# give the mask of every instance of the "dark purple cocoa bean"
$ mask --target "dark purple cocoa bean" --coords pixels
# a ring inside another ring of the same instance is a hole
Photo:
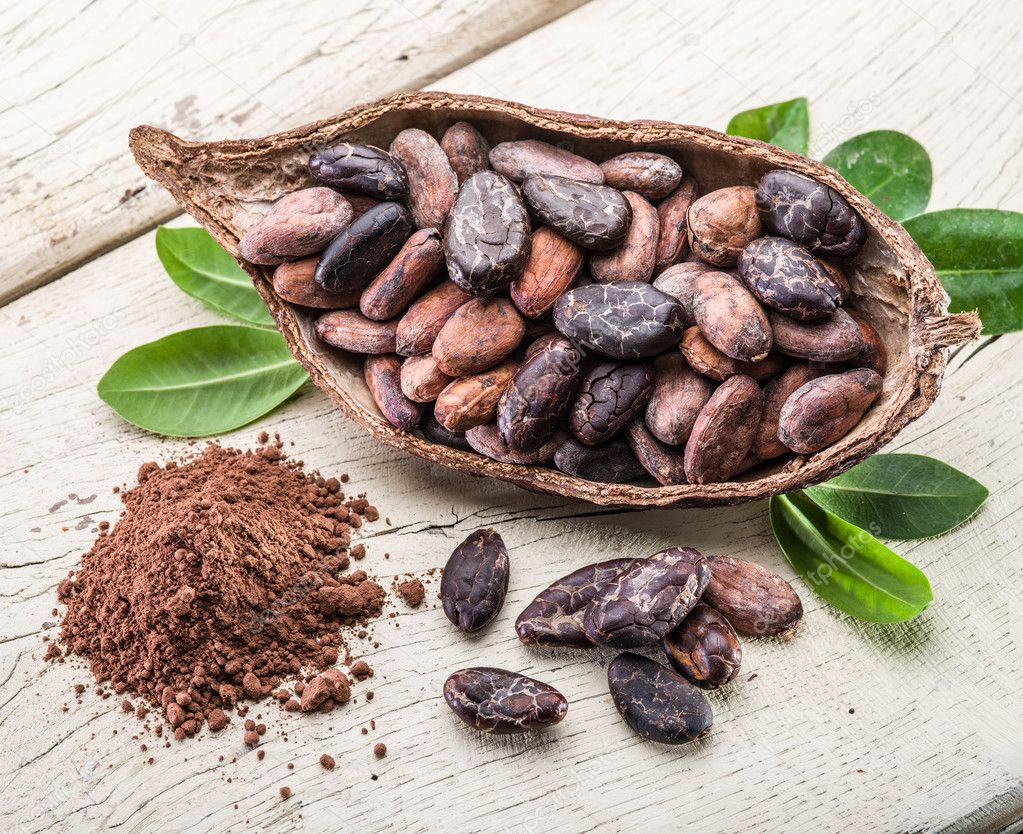
[[[445,566],[440,588],[440,592],[444,611],[449,620],[462,631],[470,633],[481,629],[494,619],[503,604],[509,582],[509,559],[507,550],[501,536],[492,529],[480,529],[470,534],[453,552]]]
[[[490,169],[489,160],[490,147],[487,141],[477,129],[467,122],[461,121],[451,126],[442,137],[440,144],[446,155],[460,185],[475,174]]]
[[[474,451],[465,438],[464,432],[457,432],[448,430],[431,414],[421,422],[420,428],[424,437],[434,443],[469,452]]]
[[[713,722],[713,712],[704,694],[679,674],[648,658],[627,651],[615,658],[608,666],[608,680],[611,696],[623,720],[641,737],[660,743],[676,745],[693,741],[709,731]]]
[[[356,290],[345,293],[332,293],[325,290],[315,282],[314,275],[319,259],[315,257],[281,264],[274,270],[273,281],[274,291],[284,300],[296,305],[320,309],[343,309],[358,306],[360,291]]]
[[[535,175],[556,176],[587,183],[603,184],[604,176],[600,166],[567,150],[539,140],[521,140],[500,143],[490,151],[489,159],[493,168],[516,182],[521,182]]]
[[[767,357],[772,345],[772,331],[766,314],[758,302],[739,280],[724,272],[706,272],[697,275],[693,283],[693,312],[694,318],[701,331],[712,345],[727,356],[746,362],[757,362]]]
[[[844,289],[835,280],[836,270],[794,242],[785,238],[768,236],[755,240],[742,251],[739,258],[739,274],[749,289],[761,303],[795,319],[805,321],[829,318],[841,303]]]
[[[272,265],[320,252],[351,223],[353,216],[352,206],[343,196],[329,188],[315,187],[303,189],[283,196],[274,203],[260,221],[250,228],[239,241],[238,250],[241,256],[253,264]]]
[[[321,257],[314,278],[323,289],[333,292],[345,292],[363,289],[400,250],[413,231],[411,218],[404,206],[393,202],[384,202],[370,209],[334,238]]]
[[[778,436],[782,443],[790,449],[801,454],[811,454],[826,448],[846,435],[860,420],[866,411],[880,395],[882,390],[882,379],[877,373],[867,368],[859,368],[842,373],[823,376],[809,381],[791,395],[782,408],[779,420]]]
[[[693,548],[672,547],[638,561],[600,591],[585,610],[583,622],[587,638],[596,645],[629,648],[655,644],[680,623],[696,604],[707,584],[710,574],[705,557]]]
[[[609,440],[621,431],[645,406],[653,391],[654,375],[652,367],[647,363],[622,363],[604,361],[592,368],[583,379],[573,406],[568,427],[580,441],[589,445],[597,445]]]
[[[632,210],[632,220],[625,239],[618,248],[609,252],[595,252],[590,255],[589,262],[591,276],[596,283],[608,283],[616,281],[640,281],[648,283],[652,280],[656,249],[658,224],[656,211],[648,201],[634,192],[623,192]]]
[[[734,629],[741,633],[752,636],[786,636],[794,632],[801,621],[803,610],[799,596],[787,581],[758,564],[725,556],[717,556],[710,559],[711,579],[704,593],[703,600],[725,616]]]
[[[642,151],[630,151],[612,158],[601,164],[605,184],[622,191],[634,191],[648,200],[659,200],[667,196],[678,186],[683,174],[682,167],[674,160],[662,154]]]
[[[531,465],[547,463],[552,460],[556,451],[564,442],[566,438],[564,432],[559,432],[535,452],[520,452],[510,449],[504,440],[498,427],[492,423],[475,427],[466,431],[466,439],[475,451],[498,462],[522,465]]]
[[[400,132],[391,143],[390,153],[405,169],[408,180],[408,204],[417,227],[442,229],[453,204],[458,190],[457,178],[444,151],[433,136],[417,128],[408,128]]]
[[[635,419],[626,429],[626,441],[641,464],[658,483],[665,486],[683,484],[687,482],[684,469],[684,455],[663,444],[651,434],[642,419]]]
[[[772,310],[767,313],[773,331],[775,348],[783,354],[822,363],[837,362],[853,358],[862,350],[864,343],[860,327],[843,308],[838,308],[830,319],[813,322],[799,322]]]
[[[435,229],[421,229],[409,237],[395,257],[365,289],[360,299],[360,310],[369,318],[380,321],[391,319],[401,314],[439,272],[444,263],[444,255],[439,232]]]
[[[588,184],[555,176],[531,176],[522,186],[523,193],[530,207],[542,223],[552,227],[561,234],[584,248],[604,251],[617,248],[626,238],[632,219],[632,210],[629,202],[621,192],[605,186]]]
[[[806,363],[797,363],[769,382],[764,391],[765,403],[752,450],[754,454],[761,461],[785,455],[791,451],[778,439],[779,420],[782,408],[791,395],[809,381],[825,374],[823,369],[814,368]]]
[[[714,390],[710,381],[689,368],[681,353],[670,353],[656,358],[654,363],[655,379],[654,388],[645,412],[645,422],[651,433],[663,443],[674,446],[681,446],[688,440],[697,417]]]
[[[332,147],[320,150],[310,156],[309,169],[315,180],[343,191],[350,191],[383,201],[403,201],[408,195],[408,183],[404,167],[385,151],[374,146],[340,143]]]
[[[551,646],[593,647],[583,628],[583,612],[596,595],[625,570],[633,565],[636,560],[629,558],[619,558],[585,566],[557,580],[540,593],[519,615],[515,623],[516,634],[523,643]]]
[[[868,368],[883,376],[887,367],[887,352],[882,339],[878,332],[863,315],[851,309],[845,310],[859,327],[863,344],[859,351],[848,360],[852,366]]]
[[[574,438],[570,438],[555,452],[554,463],[561,472],[590,481],[601,483],[626,483],[642,476],[647,473],[626,443],[619,441],[613,441],[597,446],[591,446],[581,443]]]
[[[422,416],[422,407],[407,398],[402,391],[400,379],[400,358],[395,355],[380,355],[366,357],[364,368],[364,378],[377,405],[387,421],[403,431],[410,432],[417,427]]]
[[[366,318],[356,310],[337,310],[321,314],[315,322],[316,332],[320,339],[330,345],[350,352],[370,354],[389,354],[395,352],[396,336],[396,321],[378,322]]]
[[[407,356],[429,353],[437,336],[445,324],[455,311],[472,299],[470,295],[452,282],[444,281],[413,304],[399,321],[396,330],[397,353]]]
[[[671,666],[699,687],[706,689],[716,689],[732,681],[740,670],[742,654],[741,646],[734,629],[721,613],[708,605],[702,603],[697,605],[677,628],[663,638],[662,647]]]
[[[690,247],[695,255],[705,262],[721,267],[734,268],[740,252],[751,242],[762,235],[762,228],[756,207],[753,188],[745,186],[734,186],[713,191],[695,200],[690,207],[687,218]]]
[[[656,251],[654,274],[658,275],[671,266],[679,262],[685,257],[688,243],[688,228],[687,215],[690,207],[697,197],[698,189],[695,181],[690,177],[685,177],[675,191],[658,205],[658,241]]]
[[[758,384],[750,377],[739,375],[729,378],[718,387],[699,414],[685,449],[685,472],[689,481],[696,484],[724,482],[741,471],[753,444],[763,409],[764,395]]]
[[[523,675],[492,667],[477,667],[456,671],[446,681],[443,688],[445,701],[455,714],[470,727],[481,732],[500,734],[521,733],[545,728],[561,721],[568,711],[568,700],[553,687]]]

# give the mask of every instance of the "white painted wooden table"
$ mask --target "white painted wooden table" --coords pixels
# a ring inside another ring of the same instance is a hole
[[[327,472],[347,472],[395,522],[367,527],[368,566],[382,575],[440,566],[456,543],[478,525],[496,526],[512,549],[512,580],[505,612],[480,638],[455,637],[435,601],[376,626],[374,697],[328,716],[296,718],[265,707],[271,728],[259,763],[235,730],[158,750],[148,767],[115,704],[87,695],[75,706],[70,687],[88,678],[81,664],[44,665],[42,635],[53,635],[54,587],[91,543],[96,522],[118,516],[111,485],[132,482],[139,462],[179,452],[184,444],[157,439],[125,425],[95,397],[94,383],[119,353],[162,334],[216,320],[162,275],[149,229],[174,211],[168,199],[133,169],[124,145],[128,126],[148,120],[198,138],[261,134],[411,85],[495,95],[577,112],[674,120],[721,127],[737,109],[800,95],[811,97],[815,156],[863,129],[896,128],[913,134],[931,151],[937,179],[932,207],[967,205],[1023,209],[1023,95],[1016,38],[1023,16],[1014,2],[777,3],[597,2],[483,1],[426,5],[408,2],[176,3],[97,0],[79,5],[9,4],[0,11],[0,194],[3,200],[0,293],[16,300],[0,308],[0,337],[6,349],[0,399],[5,454],[0,489],[5,546],[0,567],[0,786],[0,831],[552,830],[1013,831],[1023,810],[1023,629],[1020,608],[1023,483],[1023,339],[1012,335],[961,351],[952,362],[940,401],[892,447],[934,455],[982,479],[993,495],[976,520],[946,538],[899,547],[933,582],[936,604],[910,625],[881,627],[857,623],[829,609],[797,582],[808,610],[804,630],[792,642],[746,641],[744,674],[728,691],[713,694],[716,728],[707,741],[677,750],[643,743],[620,722],[606,692],[602,654],[529,650],[512,636],[513,617],[541,586],[584,562],[681,543],[756,560],[792,576],[772,541],[763,503],[719,511],[616,513],[466,478],[381,447],[333,412],[325,397],[309,387],[277,413],[224,440],[248,445],[261,428],[282,433],[296,455]],[[449,670],[479,662],[521,670],[556,684],[572,702],[568,718],[550,733],[520,738],[481,738],[453,720],[438,693]],[[378,739],[388,744],[388,758],[375,761],[369,748]],[[333,773],[317,764],[323,751],[338,759]],[[296,791],[287,803],[277,793],[284,783]]]

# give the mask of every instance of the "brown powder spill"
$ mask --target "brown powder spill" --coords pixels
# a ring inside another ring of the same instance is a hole
[[[395,592],[409,607],[416,608],[424,602],[425,598],[425,588],[422,581],[418,578],[413,577],[403,580],[397,581],[392,585]]]
[[[178,739],[193,735],[207,720],[214,730],[226,726],[225,711],[244,699],[264,698],[286,678],[326,669],[347,653],[342,634],[380,614],[385,594],[362,570],[347,576],[350,521],[355,527],[368,504],[364,497],[345,500],[339,480],[304,472],[301,462],[288,462],[278,443],[251,451],[226,449],[212,443],[191,459],[159,465],[151,462],[140,467],[137,487],[121,493],[125,511],[110,533],[102,533],[75,571],[58,586],[58,599],[67,606],[60,637],[63,647],[86,658],[95,677],[119,694],[137,694],[161,706]],[[337,704],[346,700],[342,673],[332,670],[328,695]]]

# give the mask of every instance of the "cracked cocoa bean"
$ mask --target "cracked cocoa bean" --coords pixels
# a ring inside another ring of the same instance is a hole
[[[725,556],[715,556],[710,560],[711,578],[702,599],[723,615],[737,632],[752,636],[785,636],[794,632],[801,621],[803,610],[799,596],[787,581],[758,564]]]
[[[491,151],[489,157],[492,168],[517,182],[521,182],[534,175],[557,176],[585,183],[603,184],[604,176],[600,166],[567,150],[539,140],[517,140],[498,144]]]
[[[841,303],[844,289],[836,280],[837,270],[813,255],[803,247],[785,238],[769,236],[756,239],[741,252],[739,259],[739,274],[749,289],[761,303],[797,320],[811,321],[830,317]]]
[[[434,443],[469,452],[474,451],[465,438],[464,432],[447,430],[432,414],[422,421],[420,428],[424,437]]]
[[[411,218],[404,206],[393,202],[383,202],[370,209],[337,235],[321,256],[314,278],[323,289],[333,292],[346,292],[363,289],[400,250],[413,231]]]
[[[301,306],[320,309],[343,309],[358,306],[360,295],[359,290],[342,293],[332,293],[321,288],[313,279],[319,259],[315,257],[281,264],[274,270],[273,287],[277,295],[286,301]]]
[[[589,184],[555,176],[532,176],[524,182],[522,189],[529,206],[541,221],[584,248],[603,251],[617,248],[626,238],[632,219],[632,210],[629,202],[621,192],[606,186]]]
[[[590,481],[601,483],[627,483],[643,476],[646,472],[633,453],[627,443],[620,441],[612,441],[596,447],[584,444],[573,438],[569,438],[557,451],[554,456],[554,464],[561,472]]]
[[[352,191],[373,198],[386,201],[402,201],[408,196],[408,181],[403,166],[385,151],[374,146],[340,143],[332,147],[320,150],[310,156],[309,169],[314,179],[327,185],[345,191]]]
[[[671,353],[658,357],[654,363],[655,380],[653,391],[645,411],[645,422],[651,433],[660,441],[671,446],[681,446],[688,440],[698,415],[714,391],[713,386],[707,379],[690,369],[681,354]]]
[[[444,251],[451,280],[473,295],[490,295],[509,285],[522,269],[529,256],[531,227],[528,213],[516,186],[506,176],[490,171],[476,173],[463,183],[451,211],[444,237]]]
[[[487,141],[475,127],[467,122],[462,121],[454,124],[444,134],[440,143],[456,176],[459,186],[475,174],[490,169],[489,160],[490,147]]]
[[[359,303],[360,311],[369,318],[380,321],[391,319],[401,314],[439,272],[444,263],[444,254],[439,232],[433,228],[419,230],[408,238],[394,258],[364,290]]]
[[[400,379],[401,389],[405,396],[414,402],[423,403],[433,402],[452,380],[439,369],[432,355],[423,355],[408,358],[401,364]]]
[[[671,266],[679,262],[685,257],[688,243],[688,226],[687,217],[690,206],[697,199],[698,189],[695,180],[690,177],[685,177],[674,191],[658,205],[658,234],[655,261],[654,274],[658,275]]]
[[[442,371],[453,377],[458,377],[477,373],[497,365],[507,358],[521,342],[524,332],[524,323],[511,301],[501,298],[475,298],[457,309],[444,324],[433,343],[432,353]]]
[[[684,470],[684,455],[661,443],[656,437],[654,437],[641,419],[636,419],[626,429],[626,441],[641,464],[658,483],[665,486],[683,484],[687,482]]]
[[[654,376],[652,367],[646,363],[625,363],[604,361],[593,367],[584,377],[573,405],[569,423],[570,431],[581,441],[589,445],[597,445],[609,440],[621,431],[645,406],[653,391]]]
[[[351,223],[353,216],[351,204],[341,195],[329,188],[315,187],[299,190],[283,196],[274,203],[260,221],[250,228],[238,242],[238,252],[245,260],[262,265],[273,265],[320,252]]]
[[[622,191],[636,192],[647,200],[659,200],[666,197],[678,186],[683,174],[682,167],[674,160],[663,154],[641,151],[630,151],[611,158],[600,165],[604,175],[605,184]]]
[[[682,354],[688,363],[697,373],[720,382],[737,375],[746,375],[758,381],[766,380],[783,371],[788,365],[786,358],[772,351],[765,359],[757,362],[744,362],[727,356],[712,345],[696,325],[686,329],[679,347]]]
[[[408,204],[417,227],[442,229],[453,204],[458,190],[458,181],[446,154],[437,141],[429,134],[417,128],[409,128],[401,131],[390,144],[390,153],[405,169],[408,181]]]
[[[525,317],[534,318],[541,316],[551,309],[559,297],[571,287],[578,276],[583,262],[583,252],[578,246],[548,227],[540,227],[533,233],[529,257],[523,269],[511,284],[511,297],[516,306]]]
[[[859,368],[839,374],[833,374],[810,380],[789,397],[782,408],[778,425],[778,436],[781,442],[791,450],[801,454],[811,454],[826,448],[846,435],[860,420],[866,411],[880,395],[882,390],[882,379],[877,373],[867,368]]]
[[[446,281],[427,292],[409,308],[399,321],[396,330],[396,347],[399,354],[409,356],[430,353],[437,335],[456,310],[471,300],[471,296],[451,281]]]
[[[605,356],[620,359],[637,358],[656,355],[678,344],[684,330],[684,313],[680,304],[671,297],[643,282],[622,282],[573,288],[562,296],[554,306],[554,324],[563,335]]]
[[[598,592],[584,612],[583,624],[587,638],[596,645],[630,648],[655,644],[680,623],[696,604],[707,584],[710,574],[705,557],[693,548],[672,547],[638,561]]]
[[[478,731],[497,734],[510,734],[542,729],[560,722],[568,711],[568,700],[553,687],[523,675],[492,667],[477,667],[459,670],[447,678],[443,688],[445,702],[464,723]]]
[[[566,439],[565,433],[559,432],[535,452],[518,452],[508,447],[496,425],[486,424],[466,430],[466,439],[476,452],[501,463],[524,465],[532,465],[548,463],[552,460],[556,451]]]
[[[449,620],[462,631],[470,633],[480,630],[495,618],[503,604],[509,582],[509,559],[507,550],[501,536],[492,529],[481,529],[472,533],[453,551],[444,568],[440,589],[443,609]]]
[[[378,322],[368,319],[355,310],[337,310],[321,314],[315,323],[315,329],[320,339],[331,346],[355,353],[374,354],[394,354],[396,342],[396,321]]]
[[[729,378],[718,387],[698,416],[685,449],[685,471],[689,482],[700,484],[726,481],[741,471],[753,444],[763,409],[764,395],[758,384],[750,377],[739,375]]]
[[[663,639],[662,648],[671,666],[701,689],[717,689],[733,680],[740,670],[742,654],[741,646],[734,629],[719,611],[701,602],[695,607],[681,624]]]
[[[630,558],[619,558],[585,566],[555,581],[543,591],[520,613],[515,623],[515,629],[520,641],[528,645],[592,647],[583,629],[583,613],[591,601],[612,581],[637,561]]]
[[[632,192],[623,192],[632,210],[632,220],[625,239],[618,248],[610,252],[594,252],[589,257],[590,275],[596,283],[608,283],[616,281],[640,281],[649,284],[653,275],[657,238],[657,213],[651,204],[641,196]]]
[[[625,722],[641,737],[660,743],[676,745],[693,741],[710,731],[713,721],[713,712],[705,695],[679,674],[648,658],[627,651],[615,658],[608,666],[608,680],[610,693],[617,709]]]
[[[447,430],[461,432],[490,422],[495,416],[499,400],[509,384],[518,367],[518,363],[510,361],[476,375],[462,377],[451,382],[438,395],[434,408],[435,417]]]
[[[843,308],[838,308],[830,319],[812,322],[798,322],[774,311],[767,311],[774,336],[774,344],[777,350],[784,354],[817,362],[828,363],[851,359],[864,347],[863,336],[858,325]]]
[[[693,282],[693,313],[695,321],[708,341],[725,355],[741,361],[756,362],[765,359],[771,349],[773,338],[771,327],[766,314],[758,302],[742,283],[731,275],[723,272],[705,272],[697,275]]]
[[[859,350],[847,361],[855,367],[863,367],[868,368],[883,376],[887,367],[887,352],[882,339],[878,332],[863,315],[848,308],[847,313],[859,327],[863,344]]]
[[[713,191],[695,200],[690,207],[687,218],[690,247],[695,255],[705,262],[721,267],[735,267],[740,253],[749,243],[762,235],[762,227],[756,206],[753,188],[745,186],[734,186]]]
[[[422,410],[420,406],[406,397],[402,391],[400,380],[400,359],[395,355],[368,356],[365,361],[364,370],[365,381],[378,407],[387,421],[403,431],[410,432],[418,426],[422,416]]]
[[[788,238],[805,247],[815,254],[824,257],[851,257],[857,254],[866,240],[866,226],[861,217],[836,190],[790,170],[779,169],[767,173],[760,180],[756,189],[756,204],[766,228],[773,234]]]
[[[764,407],[753,445],[753,454],[761,461],[787,454],[791,451],[778,439],[778,427],[782,408],[790,396],[807,382],[825,374],[823,369],[815,368],[806,363],[797,363],[769,382],[764,391]]]

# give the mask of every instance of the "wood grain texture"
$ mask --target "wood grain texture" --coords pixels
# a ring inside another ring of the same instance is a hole
[[[937,600],[921,618],[905,626],[870,626],[836,614],[796,580],[807,610],[805,626],[792,642],[745,641],[744,669],[731,689],[712,695],[716,726],[705,742],[676,750],[643,743],[617,719],[602,670],[611,655],[530,650],[513,639],[513,618],[543,585],[588,560],[644,554],[675,543],[756,560],[792,578],[770,535],[763,502],[732,509],[621,513],[534,495],[442,470],[377,445],[310,388],[261,422],[224,440],[247,445],[260,429],[280,431],[296,455],[329,473],[346,471],[392,521],[366,527],[367,567],[381,576],[442,565],[455,544],[477,526],[496,526],[511,550],[511,584],[505,610],[479,638],[455,635],[435,600],[375,627],[373,702],[358,700],[332,716],[296,717],[261,708],[269,726],[263,763],[242,745],[238,721],[222,734],[142,754],[116,704],[87,693],[76,706],[70,686],[90,679],[80,662],[44,665],[42,635],[54,635],[55,586],[89,545],[97,522],[118,517],[112,484],[131,483],[141,461],[178,454],[187,444],[156,439],[125,425],[95,397],[95,382],[120,352],[177,329],[216,321],[199,303],[180,294],[163,274],[148,233],[0,310],[0,334],[8,350],[0,386],[0,422],[7,449],[0,473],[0,509],[7,541],[0,565],[0,709],[1,829],[21,831],[244,831],[430,829],[586,832],[595,829],[849,831],[1012,831],[1023,807],[1023,712],[1017,690],[1023,667],[1023,632],[1017,591],[1023,581],[1023,435],[1023,337],[1005,336],[953,356],[937,404],[889,449],[934,455],[983,480],[993,495],[976,519],[942,539],[896,546],[931,578]],[[742,89],[753,80],[765,101],[809,93],[816,125],[837,124],[861,96],[877,91],[880,107],[846,124],[835,141],[861,130],[892,126],[912,133],[932,151],[938,173],[934,207],[968,204],[1021,208],[1020,110],[983,76],[1020,97],[1011,58],[1007,7],[944,3],[920,9],[967,52],[984,75],[973,74],[904,4],[811,15],[811,4],[671,5],[674,25],[651,5],[598,3],[576,12],[436,85],[611,116],[671,118],[721,127],[731,112],[760,100]],[[558,686],[571,700],[568,718],[549,734],[485,739],[461,726],[442,703],[439,689],[448,671],[477,662],[517,669]],[[761,47],[758,32],[792,41],[788,59]],[[339,768],[328,774],[316,762],[323,751],[336,757]],[[843,37],[851,44],[838,61],[827,53]],[[369,749],[379,739],[390,753],[378,762]],[[286,783],[296,795],[283,804],[276,790]],[[686,51],[687,34],[704,50]]]

